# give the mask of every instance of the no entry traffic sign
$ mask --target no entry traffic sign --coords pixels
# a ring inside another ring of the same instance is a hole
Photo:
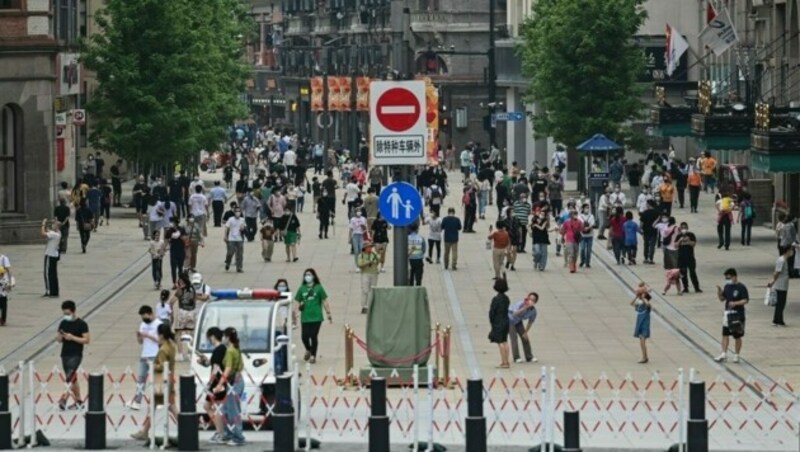
[[[410,91],[403,87],[398,87],[387,90],[378,98],[376,115],[379,122],[386,128],[394,132],[400,133],[408,131],[412,127],[420,120],[421,110],[420,104],[415,95]]]
[[[423,81],[378,81],[370,83],[370,126],[372,163],[380,165],[414,165],[426,163],[425,139],[428,132],[424,110],[425,102],[425,85]]]

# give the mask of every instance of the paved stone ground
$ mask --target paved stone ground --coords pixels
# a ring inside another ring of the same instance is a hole
[[[435,265],[426,265],[424,283],[430,296],[432,321],[453,326],[453,375],[461,381],[476,374],[483,377],[495,405],[487,409],[487,417],[497,422],[489,437],[496,448],[523,443],[537,444],[541,439],[541,418],[533,403],[541,395],[535,387],[544,366],[555,371],[559,399],[586,402],[602,396],[619,403],[657,401],[676,396],[671,390],[643,391],[619,390],[627,383],[663,382],[671,389],[680,369],[693,369],[710,384],[720,377],[737,389],[741,384],[738,378],[800,382],[800,359],[792,346],[800,337],[800,328],[793,327],[800,311],[790,290],[786,329],[770,327],[771,309],[762,306],[763,289],[775,257],[773,234],[765,228],[754,228],[753,246],[745,250],[735,243],[730,252],[716,250],[711,195],[704,195],[699,215],[675,209],[678,221],[687,220],[700,240],[697,253],[701,283],[707,293],[700,295],[657,297],[648,365],[638,365],[638,343],[632,336],[635,314],[629,306],[629,286],[643,279],[656,289],[663,284],[663,270],[656,266],[617,267],[604,249],[604,243],[596,241],[593,268],[570,276],[551,246],[549,267],[544,273],[533,272],[530,253],[518,256],[516,272],[508,272],[512,300],[533,289],[540,293],[539,318],[531,334],[539,364],[513,365],[511,370],[497,371],[497,348],[488,342],[488,307],[491,296],[491,255],[483,248],[488,221],[479,222],[476,234],[462,234],[458,272],[448,272]],[[113,295],[113,299],[88,318],[93,338],[83,365],[89,372],[105,367],[118,378],[129,366],[134,368],[139,351],[134,340],[138,305],[155,302],[157,297],[147,271],[146,246],[133,220],[115,218],[94,237],[88,255],[67,254],[60,267],[64,294],[90,306]],[[364,317],[360,313],[360,280],[353,267],[342,219],[337,217],[336,233],[328,240],[318,240],[309,198],[305,212],[299,215],[303,232],[299,263],[283,263],[281,247],[277,247],[273,263],[262,263],[256,242],[245,245],[245,273],[224,272],[222,230],[211,228],[206,248],[201,250],[199,269],[212,287],[271,287],[277,278],[286,277],[294,289],[306,267],[316,267],[329,294],[335,323],[322,325],[320,357],[312,372],[317,377],[330,373],[340,377],[344,374],[343,326],[349,323],[362,338],[365,333]],[[7,355],[43,329],[48,333],[1,363],[8,366],[49,339],[59,315],[58,301],[38,298],[43,247],[7,245],[1,250],[12,258],[19,288],[12,295],[10,325],[1,330],[0,355]],[[734,264],[754,297],[748,307],[748,328],[742,364],[719,365],[710,359],[717,354],[721,305],[714,298],[714,285],[721,284],[723,268]],[[626,419],[644,429],[649,421],[648,434],[625,427],[621,433],[601,432],[583,440],[585,445],[599,447],[648,448],[677,441],[677,431],[670,431],[677,412],[668,413],[665,432],[659,433],[651,415],[616,413],[610,417],[593,417],[588,407],[584,418],[590,428],[605,420],[619,427]],[[717,450],[759,450],[769,431],[752,427],[732,430],[724,427],[723,416],[712,411],[708,418],[719,422],[712,430],[712,446]],[[342,417],[357,412],[353,409],[326,409],[321,404],[339,398],[367,403],[362,391],[343,392],[333,384],[316,389],[317,401],[310,411],[318,420]],[[437,433],[437,441],[459,445],[460,432],[444,423],[462,418],[463,404],[433,418],[449,433]],[[337,441],[366,441],[362,430],[327,426],[316,431]],[[752,408],[749,390],[725,392],[721,383],[713,389],[719,400],[740,397]],[[48,349],[36,362],[37,371],[46,372],[57,364],[56,349]],[[773,450],[796,450],[797,438],[786,430],[774,446]],[[380,276],[379,286],[392,284],[391,250],[386,273]],[[113,418],[132,417],[121,408],[123,398],[114,400]],[[118,385],[122,397],[131,397],[130,379]],[[356,368],[368,365],[364,352],[356,349]],[[430,418],[423,413],[405,412],[424,425]],[[457,402],[461,393],[457,390],[437,398]],[[406,435],[392,437],[400,444],[414,438],[406,425]],[[132,424],[114,433],[121,438],[134,428]],[[51,407],[39,410],[46,416],[56,416]],[[407,392],[395,391],[394,398],[408,398]],[[77,424],[66,437],[83,432]],[[747,421],[747,410],[735,415]],[[459,200],[448,197],[448,207]],[[77,236],[69,247],[76,249]],[[614,389],[601,389],[610,382]],[[515,429],[514,418],[522,418]],[[117,289],[130,280],[124,290]]]

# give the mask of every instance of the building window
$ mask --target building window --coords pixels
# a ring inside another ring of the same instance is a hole
[[[439,9],[439,1],[437,0],[419,0],[419,9],[422,11],[438,11]]]
[[[19,160],[21,155],[22,143],[23,117],[21,108],[13,104],[5,104],[0,112],[0,212],[17,212],[20,207],[19,197],[21,193],[20,186],[20,169]]]
[[[21,9],[21,6],[22,0],[0,0],[0,10],[14,10]]]
[[[77,42],[79,25],[78,22],[79,19],[77,11],[77,0],[56,0],[57,10],[56,8],[57,39],[66,44],[70,44]]]

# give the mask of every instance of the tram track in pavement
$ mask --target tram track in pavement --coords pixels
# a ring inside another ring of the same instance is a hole
[[[150,261],[148,252],[144,254],[131,263],[107,283],[103,285],[81,301],[77,301],[77,308],[82,318],[87,319],[120,296],[138,280],[149,268]],[[22,344],[0,358],[0,369],[5,369],[8,374],[16,373],[18,363],[34,360],[56,345],[54,340],[56,328],[62,319],[58,318],[37,332]]]
[[[767,398],[763,391],[749,381],[748,374],[767,381],[775,388],[779,388],[782,393],[792,398],[796,397],[786,387],[763,371],[742,358],[737,366],[748,373],[737,372],[732,366],[725,365],[714,360],[714,350],[719,347],[719,340],[683,313],[667,298],[656,291],[650,294],[660,302],[652,308],[652,312],[658,321],[698,355],[708,362],[710,367],[729,375],[762,400]],[[633,284],[623,276],[622,271],[629,277],[641,282],[642,278],[627,265],[612,266],[608,250],[603,250],[599,252],[593,248],[592,253],[606,271],[628,294],[632,299],[636,289]]]

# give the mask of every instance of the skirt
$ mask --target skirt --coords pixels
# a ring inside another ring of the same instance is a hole
[[[284,242],[286,246],[295,245],[298,241],[298,235],[297,231],[287,231],[284,240]]]

